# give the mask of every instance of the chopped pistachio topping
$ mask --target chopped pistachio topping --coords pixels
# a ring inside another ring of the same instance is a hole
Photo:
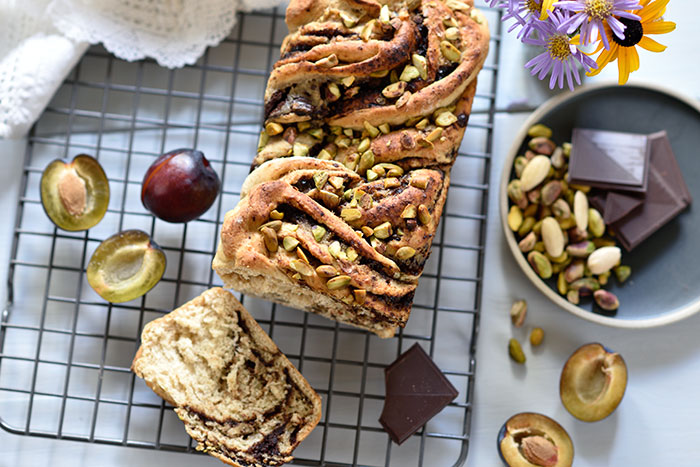
[[[371,227],[367,226],[363,226],[361,229],[362,233],[367,237],[370,237],[372,234],[373,236],[374,231]]]
[[[272,228],[268,227],[262,227],[261,232],[265,246],[267,250],[274,253],[278,250],[278,243],[277,236],[275,232]]]
[[[420,72],[415,66],[411,65],[406,65],[399,78],[401,81],[408,82],[412,81],[420,76]]]
[[[312,228],[312,233],[316,241],[319,242],[322,240],[326,233],[326,229],[321,226],[317,225]]]
[[[358,153],[363,153],[369,149],[370,145],[370,139],[368,138],[363,138],[357,148]]]
[[[426,80],[428,79],[427,72],[427,62],[426,58],[422,56],[417,54],[412,54],[412,64],[419,72],[421,79]]]
[[[426,118],[422,118],[417,124],[416,122],[415,128],[419,129],[420,130],[424,130],[427,126],[429,124],[429,120]]]
[[[257,150],[258,152],[267,144],[269,140],[269,136],[267,132],[264,130],[262,130],[259,138]]]
[[[322,140],[325,134],[322,128],[316,128],[314,129],[310,129],[308,132],[311,136],[315,138],[315,139]]]
[[[323,160],[329,160],[333,159],[333,156],[325,149],[323,149],[318,153],[317,158]]]
[[[377,78],[382,78],[388,75],[389,74],[389,70],[380,70],[370,73],[370,77]]]
[[[442,136],[443,130],[442,128],[436,128],[430,132],[426,137],[426,141],[433,142],[437,140]]]
[[[276,210],[272,210],[270,213],[270,218],[276,220],[282,220],[285,214]]]
[[[435,119],[435,123],[440,126],[444,127],[449,126],[457,122],[457,117],[451,112],[447,111],[439,114]]]
[[[352,262],[354,262],[358,257],[359,256],[355,249],[351,247],[349,247],[346,251],[347,259]]]
[[[332,82],[328,84],[328,90],[332,96],[336,98],[336,99],[341,97],[341,92],[337,84]]]
[[[315,62],[315,65],[318,66],[322,67],[329,68],[336,66],[338,63],[338,59],[335,53],[332,54],[319,60]]]
[[[342,275],[329,279],[326,284],[329,290],[335,290],[343,288],[349,285],[351,281],[350,277],[346,275]]]
[[[372,19],[365,24],[360,34],[360,36],[364,42],[368,41],[371,37],[374,29],[375,21],[376,20]],[[350,86],[349,84],[345,86]]]
[[[354,297],[356,302],[360,305],[364,304],[364,303],[366,299],[366,291],[361,289],[355,289],[353,292]]]
[[[321,265],[316,268],[316,270],[317,274],[321,277],[326,278],[330,278],[335,276],[339,274],[337,271],[333,266],[329,265]]]
[[[341,250],[341,246],[338,240],[332,242],[329,246],[329,252],[333,257],[338,258],[340,254]]]
[[[293,155],[297,157],[304,157],[308,155],[309,149],[307,146],[301,143],[295,142],[293,145]]]
[[[270,228],[276,231],[280,230],[282,224],[281,220],[273,220],[262,225],[260,229],[261,230],[264,228]]]
[[[430,225],[432,222],[432,217],[429,212],[426,206],[421,204],[418,208],[418,217],[420,222],[424,225]]]
[[[445,3],[448,8],[459,11],[460,10],[464,11],[468,11],[471,7],[467,4],[461,1],[457,0],[447,0]]]
[[[285,250],[290,252],[296,249],[296,248],[299,244],[299,242],[296,238],[287,236],[289,237],[283,237],[283,246]]]
[[[389,124],[385,123],[378,126],[379,130],[384,134],[388,134],[390,132],[390,128]]]
[[[410,185],[417,188],[424,189],[427,187],[428,180],[427,177],[419,177],[413,176],[410,180]]]
[[[308,264],[309,262],[309,261],[304,252],[300,247],[297,247],[296,250],[297,257],[301,260]]]
[[[382,91],[382,95],[388,99],[394,99],[400,97],[405,91],[407,83],[403,81],[398,81],[385,87]]]
[[[280,134],[284,131],[284,127],[280,124],[276,122],[268,122],[265,126],[265,132],[270,136],[274,136]]]
[[[387,221],[374,228],[374,237],[381,239],[386,239],[392,235],[392,227],[391,223]]]
[[[374,126],[367,121],[363,121],[363,125],[369,136],[373,138],[377,137],[379,133],[379,130]]]
[[[299,122],[297,123],[297,127],[300,132],[303,132],[311,127],[311,123],[305,121],[303,122]]]
[[[375,159],[374,153],[370,150],[368,150],[362,154],[359,164],[358,168],[358,172],[361,173],[365,172],[374,165]]]
[[[408,246],[404,246],[400,248],[399,248],[396,253],[396,257],[400,260],[407,260],[411,258],[416,254],[416,250],[413,248]]]
[[[381,7],[380,14],[379,18],[380,22],[387,24],[390,22],[390,12],[388,6],[386,4]]]
[[[314,269],[307,263],[301,260],[294,260],[290,262],[290,266],[293,270],[297,272],[303,276],[312,276],[314,273]]]
[[[375,180],[379,177],[377,173],[373,170],[372,169],[368,169],[366,172],[366,176],[367,180],[371,182]]]
[[[328,173],[324,171],[319,171],[321,172],[316,172],[313,176],[313,180],[316,188],[320,190],[324,187],[329,177]]]
[[[452,41],[456,40],[459,36],[459,29],[456,27],[449,27],[445,32],[445,38],[450,41]]]
[[[320,190],[320,194],[321,200],[324,204],[330,208],[334,208],[338,206],[340,202],[339,196],[334,193],[324,190]]]
[[[393,177],[389,178],[387,178],[383,180],[384,187],[387,189],[390,189],[399,187],[401,183],[400,182],[397,178]]]
[[[417,212],[417,210],[415,206],[411,204],[410,204],[406,206],[402,212],[401,217],[405,219],[412,219],[416,218]]]
[[[355,208],[344,208],[341,212],[341,216],[346,222],[350,222],[358,220],[362,218],[362,214],[360,210]]]
[[[412,94],[408,91],[406,91],[396,102],[395,104],[396,108],[400,108],[406,105]],[[388,145],[391,142],[387,141]]]
[[[339,190],[343,188],[344,183],[344,179],[341,177],[337,176],[333,176],[328,179],[328,183],[330,183],[334,188]]]
[[[440,49],[443,56],[448,60],[452,62],[459,62],[461,58],[461,52],[454,45],[447,41],[441,41],[440,45]]]
[[[339,14],[344,24],[347,28],[351,28],[355,26],[357,22],[357,19],[349,15],[345,12],[341,11]]]

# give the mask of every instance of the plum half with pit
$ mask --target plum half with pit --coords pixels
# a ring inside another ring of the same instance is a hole
[[[627,367],[622,357],[617,353],[610,350],[598,343],[590,343],[579,348],[568,359],[562,371],[560,382],[560,395],[563,405],[573,416],[582,421],[591,422],[599,421],[612,413],[620,403],[625,393],[627,382]]]
[[[166,258],[164,252],[152,241],[147,233],[139,230],[125,230],[110,237],[104,241],[97,247],[90,260],[87,269],[87,280],[91,287],[104,299],[113,303],[120,303],[132,300],[145,294],[157,284],[163,276],[166,265]]]
[[[142,185],[141,199],[145,208],[162,220],[173,223],[182,223],[191,221],[199,217],[209,209],[218,195],[221,185],[218,175],[202,152],[192,149],[178,149],[162,155],[156,159],[146,172]]]
[[[573,464],[574,448],[571,440],[565,429],[551,418],[538,413],[524,412],[515,415],[508,419],[502,427],[498,435],[497,441],[499,454],[506,465],[510,467],[530,467],[534,466],[549,467],[569,467]]]
[[[60,228],[67,231],[79,231],[86,230],[96,225],[104,216],[108,207],[110,195],[109,185],[105,172],[97,160],[87,154],[79,154],[70,162],[58,159],[51,162],[43,171],[40,184],[41,199],[44,210],[55,225]]]

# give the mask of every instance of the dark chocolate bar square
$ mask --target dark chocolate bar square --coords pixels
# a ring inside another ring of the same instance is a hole
[[[570,158],[569,175],[571,183],[591,186],[603,189],[645,193],[647,188],[650,145],[650,141],[648,135],[585,129],[574,129],[572,140],[572,150]]]

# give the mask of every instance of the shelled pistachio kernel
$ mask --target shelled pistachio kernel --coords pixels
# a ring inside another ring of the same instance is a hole
[[[271,219],[278,220],[282,220],[285,214],[276,210],[272,210],[269,215]]]
[[[416,78],[420,77],[420,72],[415,66],[411,65],[406,65],[401,74],[399,78],[400,81],[409,82]]]
[[[458,120],[456,116],[450,111],[446,111],[439,114],[435,119],[435,123],[439,126],[445,127],[449,126],[453,124]]]
[[[346,275],[340,275],[329,279],[326,283],[328,290],[337,290],[345,287],[349,285],[351,281],[350,277]]]
[[[365,120],[363,123],[363,125],[368,134],[371,138],[376,138],[379,134],[379,129],[367,121]]]
[[[277,234],[272,228],[268,227],[262,227],[260,231],[262,235],[265,246],[268,251],[273,253],[278,250],[278,245]]]
[[[516,362],[523,365],[526,361],[526,357],[518,340],[514,338],[510,338],[508,345],[508,349],[510,357]]]
[[[296,157],[304,157],[308,155],[309,149],[307,145],[297,142],[296,141],[293,145],[293,155]]]
[[[415,128],[419,130],[424,130],[427,126],[430,123],[428,118],[423,118],[415,124]]]
[[[425,205],[422,204],[418,206],[418,218],[421,224],[428,226],[432,224],[432,217],[428,209]]]
[[[383,23],[388,24],[390,21],[390,11],[388,5],[387,6],[386,4],[381,7],[380,12],[379,21]]]
[[[362,214],[360,210],[356,208],[343,208],[341,211],[341,218],[347,222],[352,222],[358,220],[362,218]]]
[[[304,276],[308,277],[314,275],[314,270],[308,263],[298,259],[290,262],[290,267],[296,272]]]
[[[416,218],[417,212],[415,205],[409,204],[403,210],[401,214],[401,218],[406,219],[412,219]]]
[[[338,274],[337,270],[332,266],[330,265],[321,265],[316,268],[317,273],[320,277],[325,278],[331,278],[337,276]]]
[[[360,36],[362,40],[366,42],[371,38],[376,20],[372,19],[365,24],[362,29]]]
[[[359,256],[357,252],[353,247],[349,247],[346,251],[347,258],[349,262],[354,262],[358,257]]]
[[[529,137],[534,138],[539,137],[552,138],[552,130],[548,127],[540,123],[534,125],[529,128],[527,133]]]
[[[443,56],[448,60],[452,62],[459,62],[461,58],[461,52],[453,44],[448,41],[444,40],[440,42],[440,49]]]
[[[287,236],[283,238],[283,246],[285,250],[290,252],[296,249],[296,248],[299,244],[299,242],[296,238]]]
[[[360,305],[364,304],[364,303],[366,299],[366,294],[367,294],[366,290],[360,289],[354,289],[353,292],[355,302]]]
[[[405,261],[411,258],[416,255],[416,250],[413,248],[408,246],[404,246],[400,248],[397,251],[395,256],[400,260]]]
[[[404,93],[406,89],[407,83],[406,81],[398,81],[388,85],[382,91],[382,95],[388,99],[394,99],[400,97]]]
[[[312,234],[314,238],[318,243],[322,240],[326,233],[326,229],[321,226],[317,225],[312,228]]]
[[[536,328],[533,328],[530,334],[530,342],[532,346],[538,346],[542,343],[544,336],[544,331],[543,329],[539,327],[534,327]]]
[[[453,41],[459,38],[459,29],[456,27],[450,27],[445,30],[445,38],[450,41]]]
[[[284,127],[280,124],[276,122],[268,122],[265,126],[265,132],[270,136],[274,136],[280,134],[284,131]]]
[[[418,70],[420,76],[422,80],[427,80],[427,61],[425,57],[417,54],[412,54],[412,63],[414,67]]]
[[[522,224],[523,220],[522,212],[518,206],[514,205],[510,209],[507,218],[508,226],[512,231],[517,232]]]
[[[344,24],[347,28],[351,28],[355,26],[357,22],[357,19],[349,15],[343,11],[342,10],[339,14]]]
[[[527,302],[524,300],[516,300],[512,305],[510,311],[510,316],[512,324],[516,327],[521,327],[526,317],[527,313]]]
[[[631,270],[630,266],[622,265],[614,268],[613,271],[614,272],[617,279],[620,283],[624,283],[630,276],[631,274]]]
[[[392,227],[391,223],[387,221],[379,225],[374,228],[374,236],[379,239],[384,239],[389,238],[392,234]]]

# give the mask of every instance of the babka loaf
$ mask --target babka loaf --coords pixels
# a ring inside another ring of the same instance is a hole
[[[221,232],[221,240],[213,266],[227,287],[319,314],[372,331],[382,337],[391,337],[408,319],[413,297],[444,207],[450,173],[469,118],[476,87],[476,77],[488,53],[489,32],[484,16],[468,1],[413,0],[380,2],[372,0],[291,0],[285,19],[290,31],[282,45],[282,57],[273,68],[265,94],[265,124],[251,174],[246,179],[238,206],[227,214]]]
[[[160,396],[175,406],[175,412],[184,423],[187,433],[198,442],[198,448],[233,466],[256,467],[280,465],[291,460],[293,450],[313,429],[321,417],[321,401],[317,394],[232,294],[220,288],[213,288],[165,316],[146,324],[142,334],[142,342],[131,368]]]

